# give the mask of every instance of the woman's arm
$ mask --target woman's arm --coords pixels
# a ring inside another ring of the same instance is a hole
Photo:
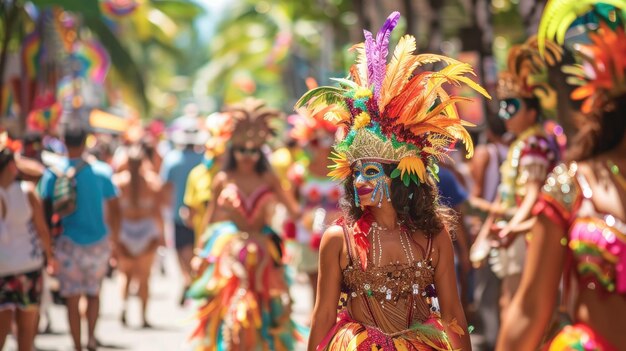
[[[204,213],[201,224],[202,232],[204,232],[209,225],[215,222],[215,217],[216,211],[218,207],[218,199],[224,187],[227,176],[224,172],[220,172],[215,175],[212,181],[211,187],[211,191],[212,195]],[[196,242],[196,249],[201,250],[205,247],[206,241],[201,239],[207,239],[202,235]]]
[[[471,190],[471,195],[478,198],[482,198],[485,171],[489,162],[490,157],[488,152],[487,145],[480,145],[476,147],[474,155],[469,163],[470,172],[474,181],[474,185]]]
[[[311,327],[311,331],[308,344],[308,351],[315,351],[319,345],[336,322],[338,302],[340,297],[342,276],[341,267],[341,258],[344,251],[344,241],[343,228],[339,226],[332,226],[327,229],[322,237],[320,248],[319,267],[318,286],[315,306],[313,312]]]
[[[505,239],[505,241],[511,242],[513,238],[505,238],[510,234],[520,231],[516,229],[516,228],[531,217],[532,209],[539,197],[543,183],[543,180],[539,181],[530,181],[525,184],[526,192],[521,204],[518,206],[514,215],[504,228],[499,231],[498,236],[501,239]]]
[[[543,215],[539,215],[537,222],[533,229],[527,252],[526,261],[520,285],[504,319],[496,349],[504,351],[513,350],[535,350],[539,344],[552,315],[557,296],[560,279],[565,258],[566,248],[560,243],[564,233],[562,228]]]
[[[27,191],[27,195],[32,212],[32,220],[36,231],[39,236],[48,265],[53,271],[57,268],[55,260],[52,251],[51,238],[49,230],[47,226],[42,204],[35,192],[34,184],[28,183]]]
[[[264,177],[268,183],[269,183],[277,197],[278,201],[284,204],[290,216],[293,220],[297,220],[301,215],[301,209],[294,195],[290,192],[284,190],[280,184],[279,178],[273,173],[267,172]]]
[[[438,253],[438,257],[435,267],[435,286],[441,309],[441,316],[445,331],[449,338],[454,349],[458,349],[464,351],[471,351],[471,345],[465,315],[458,292],[454,262],[454,251],[452,241],[448,232],[444,230],[435,237],[434,243]]]

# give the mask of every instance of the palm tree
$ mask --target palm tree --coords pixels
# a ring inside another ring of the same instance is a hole
[[[288,108],[305,89],[304,81],[309,75],[319,80],[325,80],[343,65],[343,52],[334,48],[347,44],[350,33],[346,31],[344,22],[354,19],[356,23],[357,17],[352,11],[352,1],[332,1],[317,0],[299,1],[279,0],[264,2],[241,0],[232,6],[219,25],[217,34],[212,39],[208,63],[201,71],[198,83],[208,86],[207,93],[215,96],[218,101],[233,102],[253,93],[257,96],[265,99],[271,104]]]

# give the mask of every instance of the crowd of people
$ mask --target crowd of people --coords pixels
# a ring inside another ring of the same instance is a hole
[[[472,350],[472,346],[484,350],[582,350],[615,351],[625,349],[626,283],[626,155],[626,3],[591,1],[577,7],[572,0],[549,1],[537,35],[511,48],[496,91],[499,110],[484,132],[488,141],[475,147],[455,104],[468,100],[445,89],[455,85],[490,99],[488,92],[472,80],[473,67],[446,56],[416,53],[416,38],[404,34],[392,51],[388,43],[401,14],[393,12],[376,35],[364,30],[365,42],[354,47],[357,57],[346,78],[331,86],[311,85],[288,118],[259,99],[247,98],[205,118],[192,112],[178,119],[163,136],[137,125],[116,137],[97,135],[79,121],[68,121],[59,134],[18,141],[4,133],[0,135],[0,350],[9,332],[15,329],[19,350],[31,351],[42,311],[43,280],[58,278],[75,350],[82,350],[81,316],[87,317],[87,350],[100,346],[96,337],[101,282],[113,266],[119,273],[123,305],[119,321],[127,325],[127,299],[134,289],[141,302],[142,327],[152,327],[147,318],[150,275],[158,248],[166,245],[165,229],[170,222],[182,277],[180,304],[194,302],[196,326],[189,340],[193,350],[293,350],[299,342],[310,350]],[[301,325],[292,319],[291,285],[295,271],[309,278],[314,304],[309,325]],[[562,68],[569,81],[578,85],[570,95],[553,88],[550,77],[568,54],[579,64]],[[565,31],[573,22],[585,32],[585,41],[568,46],[562,43]],[[548,128],[548,121],[566,122],[577,127],[566,146],[559,126]],[[572,116],[557,111],[557,97],[581,109]],[[471,332],[482,337],[471,342]]]

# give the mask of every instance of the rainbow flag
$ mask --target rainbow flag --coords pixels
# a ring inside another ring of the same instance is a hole
[[[31,79],[35,79],[39,70],[39,62],[41,54],[41,37],[39,33],[35,30],[26,36],[22,44],[21,49],[20,55],[22,66],[22,71],[24,76]]]
[[[83,41],[75,43],[73,55],[76,60],[80,63],[80,69],[79,74],[84,77],[92,80],[98,83],[103,83],[110,66],[110,58],[107,52],[101,44],[94,40],[83,40]]]
[[[30,130],[43,131],[48,131],[54,129],[58,123],[60,119],[62,108],[61,103],[55,102],[49,106],[32,110],[27,117],[27,125]]]
[[[13,91],[11,88],[10,84],[6,84],[1,87],[3,93],[2,96],[2,100],[0,103],[0,115],[4,118],[8,117],[13,116],[13,107],[14,100]]]

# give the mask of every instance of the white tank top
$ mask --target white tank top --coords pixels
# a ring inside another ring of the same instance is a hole
[[[6,189],[0,189],[0,197],[6,209],[6,214],[4,218],[0,218],[0,276],[4,276],[23,273],[36,270],[41,268],[43,264],[43,255],[39,238],[35,230],[32,220],[32,210],[27,195],[25,183],[16,181]]]

